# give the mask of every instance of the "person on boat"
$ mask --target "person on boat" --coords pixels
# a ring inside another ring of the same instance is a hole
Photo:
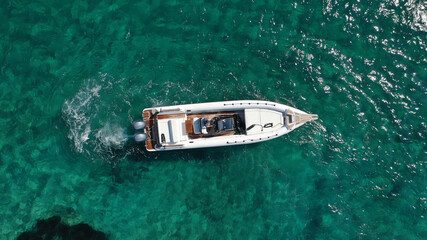
[[[209,123],[211,122],[206,118],[202,118],[201,122],[202,124],[202,133],[204,134],[208,134],[208,128],[210,128],[213,126]]]

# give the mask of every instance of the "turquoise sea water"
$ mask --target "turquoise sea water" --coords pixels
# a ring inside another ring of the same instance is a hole
[[[0,10],[0,239],[15,239],[20,233],[32,229],[38,219],[60,216],[65,224],[72,225],[84,222],[113,239],[427,239],[427,150],[426,146],[427,8],[424,1],[333,1],[107,1],[49,1],[3,0]],[[279,102],[319,115],[320,119],[278,139],[254,145],[157,153],[147,153],[143,147],[133,144],[131,122],[140,118],[144,107],[229,100],[255,99]]]

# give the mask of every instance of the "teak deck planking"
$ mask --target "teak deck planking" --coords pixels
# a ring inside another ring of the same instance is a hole
[[[216,112],[204,114],[191,114],[193,113],[185,114],[173,114],[157,115],[157,119],[162,119],[185,118],[187,115],[187,119],[185,121],[186,132],[190,139],[205,138],[220,136],[225,136],[234,135],[234,132],[225,133],[212,136],[208,136],[201,134],[194,134],[193,121],[196,118],[205,118],[211,121],[215,117],[227,115],[232,116],[239,113],[235,112],[226,111],[224,112]],[[150,150],[154,150],[154,145],[153,147],[154,142],[152,140],[152,136],[153,132],[151,130],[155,123],[155,117],[148,108],[147,110],[143,112],[143,117],[146,123],[146,134],[147,132],[146,148]]]

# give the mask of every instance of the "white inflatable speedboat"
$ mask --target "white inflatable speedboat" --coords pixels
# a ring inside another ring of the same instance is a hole
[[[267,101],[245,100],[239,101],[231,101],[191,104],[161,107],[143,109],[143,121],[137,121],[133,123],[135,129],[145,132],[135,134],[135,141],[140,142],[145,141],[145,146],[148,151],[158,151],[212,147],[239,145],[260,142],[273,139],[279,137],[292,131],[309,121],[315,120],[319,117],[314,114],[308,114],[295,108],[281,104]]]

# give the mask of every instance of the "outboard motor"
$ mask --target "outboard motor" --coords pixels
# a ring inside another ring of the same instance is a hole
[[[133,127],[135,130],[139,130],[144,129],[146,125],[145,121],[137,121],[133,122]]]
[[[147,137],[145,133],[138,133],[134,135],[134,138],[135,142],[139,143],[144,141],[148,138]]]

